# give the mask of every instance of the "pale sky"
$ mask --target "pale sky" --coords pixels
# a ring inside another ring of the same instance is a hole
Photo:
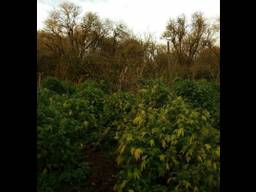
[[[80,6],[84,12],[92,11],[96,13],[102,18],[108,18],[114,21],[119,21],[123,22],[137,35],[142,35],[145,33],[152,33],[158,41],[167,23],[170,18],[175,18],[184,13],[189,20],[193,12],[197,11],[201,11],[206,17],[212,21],[220,16],[220,0],[68,0]],[[37,0],[37,29],[42,29],[44,25],[43,22],[47,17],[50,10],[51,10],[65,0]]]

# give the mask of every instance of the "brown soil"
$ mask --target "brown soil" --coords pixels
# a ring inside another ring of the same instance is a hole
[[[112,159],[104,153],[104,151],[95,150],[91,149],[86,149],[86,160],[89,164],[91,174],[88,179],[88,185],[89,187],[84,191],[91,192],[114,192],[113,187],[114,187],[117,170],[115,160]]]

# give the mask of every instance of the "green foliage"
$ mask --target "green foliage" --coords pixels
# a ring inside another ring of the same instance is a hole
[[[169,86],[160,81],[146,81],[141,83],[141,88],[136,94],[122,91],[110,94],[106,82],[97,83],[93,81],[87,81],[75,86],[55,79],[45,81],[46,85],[38,91],[38,187],[38,191],[47,192],[60,191],[64,188],[78,191],[88,175],[90,169],[85,161],[86,145],[108,148],[117,148],[117,163],[120,169],[115,186],[116,192],[144,192],[148,191],[157,192],[181,192],[200,191],[205,192],[218,191],[219,183],[220,155],[219,132],[216,128],[219,120],[219,85],[211,82],[199,81],[180,80]]]
[[[38,191],[41,192],[51,192],[62,191],[63,186],[65,185],[67,186],[66,190],[70,189],[70,191],[79,191],[79,187],[83,184],[83,180],[88,176],[89,168],[88,170],[88,166],[85,162],[84,164],[80,163],[79,168],[73,169],[67,169],[63,171],[59,172],[55,171],[40,173],[38,177],[38,184],[39,182]],[[71,187],[69,186],[72,185]]]
[[[168,99],[171,95],[171,91],[170,88],[165,85],[162,81],[156,80],[152,80],[150,81],[142,82],[142,84],[141,88],[138,92],[138,98],[139,102],[143,102],[143,104],[152,106],[153,107],[161,107],[168,103]]]
[[[103,109],[103,105],[104,97],[105,93],[104,92],[99,86],[96,82],[92,81],[86,81],[78,86],[77,91],[76,97],[86,100],[94,107],[92,109],[95,111],[91,111],[97,116],[99,116],[100,113]]]
[[[219,105],[220,101],[219,98],[220,94],[219,85],[216,83],[203,80],[199,81],[185,80],[179,80],[174,83],[173,87],[175,91],[175,92],[178,96],[182,96],[185,100],[193,105],[193,107],[206,109],[210,113],[214,128],[215,127],[219,127]]]
[[[83,147],[85,138],[86,138],[84,130],[91,125],[87,122],[91,121],[91,117],[89,116],[87,111],[83,110],[88,108],[86,102],[82,103],[70,98],[66,95],[59,95],[54,92],[47,89],[43,89],[39,91],[38,100],[38,124],[37,128],[38,134],[37,142],[38,178],[38,191],[57,191],[61,190],[62,185],[67,185],[72,188],[80,185],[83,179],[85,179],[88,174],[88,165],[84,161],[84,154]],[[81,108],[77,108],[78,105]]]
[[[185,103],[181,97],[178,97],[173,100],[170,100],[168,104],[159,109],[142,105],[134,111],[136,115],[128,121],[123,124],[125,129],[119,141],[118,154],[117,162],[121,168],[116,186],[117,192],[133,190],[140,192],[148,191],[153,188],[157,191],[173,191],[177,192],[192,191],[217,191],[219,186],[219,132],[209,124],[209,112],[202,110],[195,110]]]
[[[70,95],[75,93],[76,92],[76,88],[74,84],[69,81],[65,81],[64,80],[63,85],[65,88],[65,92],[66,94],[70,94]]]
[[[47,77],[43,82],[43,88],[49,89],[49,90],[53,91],[58,94],[71,94],[75,92],[75,87],[69,82],[65,82],[58,79],[54,77]]]
[[[108,139],[108,142],[114,142],[119,135],[121,130],[120,129],[120,122],[124,121],[124,120],[130,112],[131,111],[134,104],[135,104],[136,100],[135,96],[129,93],[125,92],[117,92],[113,94],[106,96],[104,102],[103,112],[101,122],[102,120],[103,126],[104,127],[108,127],[110,131],[109,131],[107,139]]]
[[[65,93],[65,88],[62,83],[61,81],[56,78],[52,77],[50,77],[46,78],[43,82],[43,87],[55,92],[59,94]]]
[[[174,88],[177,95],[186,98],[189,102],[193,104],[194,107],[199,107],[207,109],[208,111],[212,111],[216,108],[216,104],[219,100],[218,99],[219,90],[219,86],[215,83],[202,80],[201,81],[183,80],[179,80],[174,83]]]

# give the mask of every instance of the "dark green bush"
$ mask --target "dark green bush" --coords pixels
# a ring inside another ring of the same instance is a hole
[[[216,108],[216,104],[219,100],[219,89],[217,84],[215,83],[210,82],[201,80],[201,81],[181,80],[180,81],[176,81],[174,84],[174,88],[177,95],[183,97],[193,104],[194,107],[199,107],[207,109],[208,111],[212,111]]]
[[[219,111],[220,97],[219,86],[217,83],[204,80],[197,81],[187,80],[179,80],[174,83],[173,88],[177,96],[182,96],[185,100],[193,105],[193,107],[205,109],[210,113],[212,122],[213,122],[213,126],[219,128]]]
[[[76,97],[80,99],[87,100],[92,107],[93,111],[92,111],[96,116],[96,117],[100,118],[101,113],[103,109],[103,105],[105,93],[104,92],[99,86],[96,82],[92,81],[86,81],[78,86],[77,89]]]
[[[73,112],[71,106],[69,109],[69,99],[67,95],[59,95],[47,89],[43,89],[39,91],[38,100],[38,104],[37,145],[38,182],[38,190],[43,192],[48,191],[61,191],[64,184],[71,188],[75,188],[81,184],[88,174],[88,166],[84,161],[85,158],[83,148],[85,137],[84,137],[86,126],[84,126],[78,116],[72,116],[72,113],[76,113],[76,111]],[[85,121],[86,117],[82,120]]]
[[[117,138],[120,133],[120,122],[123,122],[125,117],[127,116],[132,109],[133,105],[134,105],[136,100],[135,96],[129,93],[125,92],[116,92],[115,94],[109,95],[105,97],[103,110],[101,122],[102,122],[102,126],[109,129],[107,137],[108,142],[114,142],[116,136]]]
[[[57,78],[51,77],[46,77],[48,78],[44,79],[43,84],[42,82],[43,88],[46,88],[59,94],[63,94],[67,92],[66,91],[65,86],[64,86],[62,81],[58,80]]]
[[[151,80],[153,81],[148,81],[143,83],[140,90],[138,92],[138,98],[139,102],[143,102],[145,105],[149,105],[153,107],[161,107],[166,104],[167,104],[168,100],[171,95],[171,91],[169,87],[161,81],[157,80]]]
[[[43,88],[46,88],[52,91],[53,91],[58,94],[73,94],[75,91],[75,86],[71,83],[66,81],[62,81],[54,77],[48,77],[45,79],[44,80],[42,84]]]
[[[217,128],[219,121],[219,85],[215,83],[204,81],[178,80],[171,87],[160,81],[145,81],[141,83],[141,89],[135,94],[120,91],[109,95],[109,86],[104,82],[97,83],[93,81],[88,81],[75,86],[69,83],[52,78],[47,78],[43,83],[43,87],[38,92],[38,141],[37,145],[38,151],[38,191],[45,192],[56,192],[68,189],[78,192],[89,173],[89,167],[85,161],[86,145],[102,147],[118,147],[117,161],[120,169],[115,188],[117,192],[144,192],[148,191],[155,192],[188,192],[192,191],[209,192],[218,191],[219,183],[219,132]]]

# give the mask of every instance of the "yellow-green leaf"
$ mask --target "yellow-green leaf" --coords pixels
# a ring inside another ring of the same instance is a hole
[[[198,192],[198,190],[199,192],[198,187],[194,187],[194,192]]]
[[[220,147],[218,147],[216,151],[216,154],[217,158],[220,158]]]
[[[132,170],[130,169],[128,169],[127,174],[128,178],[132,178],[133,174],[132,175]]]
[[[119,149],[120,154],[122,154],[124,151],[126,146],[125,145],[121,145]]]
[[[136,160],[138,160],[143,152],[140,148],[138,148],[134,150],[133,154]]]
[[[141,164],[141,171],[143,171],[146,165],[146,160],[143,160]]]
[[[193,133],[189,139],[189,144],[192,144],[195,138],[195,135],[194,137]]]
[[[163,141],[162,139],[161,144],[162,142],[162,147],[165,149],[167,145],[164,139]]]
[[[122,156],[118,156],[117,160],[117,164],[120,165],[123,161],[124,160]]]
[[[188,181],[184,180],[183,179],[183,183],[186,189],[189,189],[187,188],[191,187],[191,185]]]
[[[162,162],[163,160],[164,162],[166,155],[162,154],[160,156],[159,154],[159,158]]]
[[[213,166],[214,170],[217,170],[217,166],[216,163],[213,163]]]
[[[206,163],[208,167],[211,167],[212,163],[210,160],[207,160]]]
[[[121,192],[126,185],[127,181],[127,180],[124,180],[120,186],[120,190]]]
[[[154,140],[152,138],[149,142],[151,147],[153,147],[155,144]]]
[[[206,116],[202,115],[202,118],[205,122],[207,120]]]
[[[126,138],[126,139],[128,142],[133,140],[133,138],[131,134],[128,134]]]
[[[138,114],[137,115],[133,121],[134,124],[136,125],[140,125],[144,122],[143,121],[145,115],[145,111],[141,111],[141,112],[142,113]]]
[[[180,136],[184,136],[184,128],[180,128],[178,129],[177,130],[177,136],[179,137]]]
[[[212,147],[208,144],[205,144],[205,147],[208,152],[211,148]]]
[[[130,153],[131,151],[131,155],[133,155],[135,150],[134,146],[133,148],[132,146]]]
[[[197,159],[201,162],[202,162],[202,158],[199,154],[197,157]]]
[[[133,173],[134,179],[139,179],[140,177],[140,171],[139,170],[135,168]]]
[[[166,165],[166,170],[170,170],[170,166],[167,162]]]

